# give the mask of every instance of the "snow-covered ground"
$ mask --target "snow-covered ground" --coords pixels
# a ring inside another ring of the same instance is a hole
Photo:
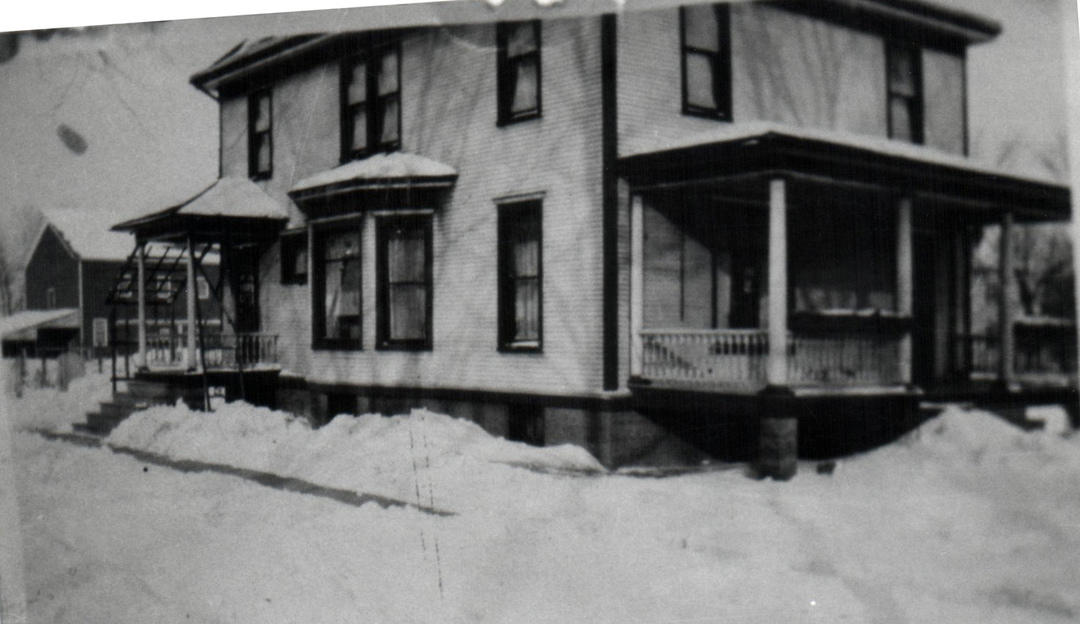
[[[208,415],[161,407],[135,416],[111,434],[107,444],[149,451],[159,455],[250,468],[452,512],[442,517],[407,507],[356,506],[221,474],[180,472],[124,454],[43,438],[30,428],[62,428],[93,406],[85,398],[108,384],[92,377],[66,393],[32,391],[13,405],[31,621],[68,622],[881,622],[1068,622],[1080,617],[1080,436],[1022,432],[982,412],[950,410],[893,446],[842,461],[829,476],[807,463],[790,483],[750,480],[740,468],[715,468],[681,476],[646,477],[606,472],[580,448],[537,449],[491,437],[472,424],[421,410],[401,417],[340,417],[318,431],[284,414],[233,405]]]

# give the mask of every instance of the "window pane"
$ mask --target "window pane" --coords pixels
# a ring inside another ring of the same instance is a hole
[[[383,100],[382,120],[382,126],[380,136],[380,144],[385,145],[398,143],[399,138],[399,132],[398,123],[399,119],[398,102],[398,96],[395,95]]]
[[[378,94],[383,95],[398,92],[398,53],[394,50],[390,50],[382,56],[380,67],[380,72],[378,78]]]
[[[539,281],[536,277],[517,280],[515,298],[515,328],[513,341],[539,340]]]
[[[359,314],[360,310],[359,265],[358,260],[351,260],[327,263],[325,275],[325,338],[359,339]]]
[[[525,23],[523,24],[514,24],[508,26],[507,42],[507,53],[509,57],[513,57],[532,52],[538,50],[538,43],[536,39],[536,30],[533,23]]]
[[[296,246],[294,254],[292,258],[292,270],[294,275],[298,276],[307,275],[307,246]]]
[[[715,80],[716,80],[713,57],[702,54],[687,52],[686,57],[686,79],[687,105],[713,110],[719,107],[716,98]]]
[[[891,128],[890,137],[905,141],[913,141],[912,122],[910,111],[910,103],[906,98],[893,96],[890,100],[891,122]]]
[[[389,290],[390,340],[422,340],[426,338],[426,312],[427,290],[425,285],[390,285]]]
[[[719,52],[719,31],[716,10],[712,5],[694,5],[684,7],[685,45],[714,52]]]
[[[271,161],[270,138],[269,134],[259,134],[256,139],[257,143],[258,154],[257,163],[259,172],[265,172],[270,170],[271,166]]]
[[[539,82],[537,57],[533,56],[518,61],[512,69],[513,98],[511,104],[511,113],[527,112],[536,110],[538,106],[538,92]]]
[[[915,65],[912,51],[901,48],[892,48],[889,57],[889,89],[891,93],[912,96],[916,95],[917,89],[915,77]]]
[[[367,81],[366,74],[366,63],[362,62],[357,62],[352,68],[349,76],[348,95],[348,103],[353,104],[366,101],[367,97],[366,90]]]
[[[538,275],[539,267],[539,242],[535,237],[535,233],[525,232],[521,232],[522,239],[515,243],[513,253],[513,275],[520,277],[530,277]]]
[[[352,141],[351,145],[354,150],[363,150],[367,148],[368,142],[368,131],[366,107],[360,106],[353,112],[352,129]]]
[[[256,107],[254,128],[256,132],[269,131],[271,118],[270,103],[270,97],[265,95],[258,97]]]
[[[324,246],[324,259],[328,261],[355,257],[359,257],[360,236],[359,231],[353,230],[352,231],[338,232],[331,233],[326,236]]]
[[[409,229],[401,228],[395,230],[388,241],[387,257],[389,282],[393,284],[403,282],[424,282],[426,277],[425,247],[424,232],[421,228],[414,227]]]

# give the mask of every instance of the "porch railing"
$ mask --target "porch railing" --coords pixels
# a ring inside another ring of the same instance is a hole
[[[200,364],[205,360],[206,367],[219,368],[249,367],[261,364],[272,364],[277,362],[277,335],[254,333],[224,334],[212,332],[197,340],[197,350],[196,359]],[[147,365],[152,368],[181,366],[186,362],[187,344],[185,336],[147,336]]]
[[[1074,326],[1065,324],[1055,325],[1036,325],[1017,323],[1014,327],[1014,347],[1013,370],[1018,375],[1032,376],[1049,375],[1072,375],[1077,373],[1077,339]],[[1001,352],[999,336],[993,333],[957,337],[961,349],[967,349],[970,356],[970,373],[979,376],[994,376],[998,375]]]
[[[648,379],[662,381],[761,385],[765,383],[768,354],[768,336],[765,330],[731,330],[652,329],[642,331],[642,373]],[[792,335],[788,342],[788,381],[792,383],[842,385],[867,385],[900,383],[902,379],[900,360],[901,336],[862,336],[854,335],[826,337]]]

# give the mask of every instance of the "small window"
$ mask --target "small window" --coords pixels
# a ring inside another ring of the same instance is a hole
[[[295,234],[290,234],[281,237],[281,283],[301,285],[307,283],[308,267],[308,243],[306,231]]]
[[[95,317],[92,322],[92,346],[96,348],[100,348],[109,346],[109,334],[108,319],[101,317]]]
[[[380,218],[378,222],[377,235],[378,302],[379,306],[378,347],[386,349],[411,349],[422,350],[431,348],[431,215],[411,215]]]
[[[46,309],[53,309],[57,308],[57,295],[55,287],[48,287],[46,291]]]
[[[541,349],[542,325],[542,270],[541,220],[542,204],[540,199],[501,205],[499,209],[498,221],[499,259],[498,267],[499,281],[499,346],[505,350],[537,350]]]
[[[269,179],[272,174],[272,111],[271,92],[267,89],[250,94],[248,103],[249,177],[255,180]]]
[[[400,53],[396,44],[368,51],[342,63],[341,85],[342,103],[341,108],[342,162],[364,157],[373,153],[394,151],[400,147]]]
[[[359,223],[354,222],[347,225],[336,224],[332,229],[316,230],[316,266],[315,287],[313,291],[313,316],[314,344],[315,348],[340,349],[359,349],[361,345],[361,264]]]
[[[886,53],[887,58],[888,110],[889,136],[894,139],[919,144],[923,144],[923,114],[922,77],[920,52],[918,48],[892,42],[887,44]]]
[[[730,38],[730,14],[727,6],[713,5],[694,5],[681,8],[682,65],[683,83],[683,112],[688,114],[705,116],[730,121],[732,117]]]
[[[521,442],[535,446],[545,446],[544,410],[542,406],[531,404],[510,404],[508,408],[507,439],[513,441]]]
[[[198,299],[205,301],[210,299],[210,285],[206,278],[202,276],[198,276],[196,279]]]
[[[539,21],[514,23],[499,23],[497,29],[498,63],[498,123],[502,125],[539,117],[541,113],[541,27]]]
[[[155,293],[155,297],[162,300],[169,300],[173,295],[175,291],[175,283],[169,278],[161,278],[158,282],[158,287]]]

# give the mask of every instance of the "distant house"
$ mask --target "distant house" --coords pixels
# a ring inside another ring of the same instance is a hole
[[[224,300],[236,345],[250,345],[274,395],[262,398],[323,420],[339,413],[397,413],[420,405],[474,420],[496,434],[537,444],[581,443],[609,465],[698,460],[761,453],[827,453],[894,435],[931,401],[1076,402],[1072,387],[1048,389],[1016,373],[1012,330],[1005,329],[990,379],[973,376],[970,294],[970,248],[988,223],[1011,232],[1017,222],[1066,221],[1072,212],[1068,188],[984,167],[968,159],[967,47],[995,39],[998,23],[919,0],[821,0],[812,2],[707,3],[552,19],[514,7],[484,10],[434,28],[389,11],[378,30],[261,39],[242,43],[190,81],[220,104],[221,178],[191,200],[114,226],[143,245],[171,245],[193,258],[210,249],[222,253]],[[200,371],[195,320],[189,316],[186,375]],[[1002,327],[1011,328],[1011,299],[1001,297]],[[1000,268],[1008,289],[1014,278],[1007,252]]]

